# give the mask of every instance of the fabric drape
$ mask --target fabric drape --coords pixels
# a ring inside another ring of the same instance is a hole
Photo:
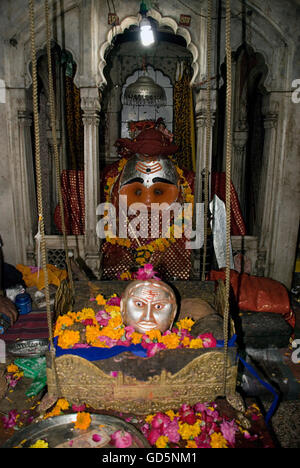
[[[180,167],[185,167],[186,169],[195,171],[196,166],[195,145],[194,107],[192,89],[190,85],[191,75],[188,67],[185,67],[181,73],[180,71],[175,83],[173,99],[174,107],[174,142],[180,148],[176,154],[176,159]]]

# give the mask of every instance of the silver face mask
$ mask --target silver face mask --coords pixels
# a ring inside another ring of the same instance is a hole
[[[137,280],[130,283],[125,290],[120,304],[122,317],[126,326],[132,326],[139,333],[143,334],[153,329],[160,330],[162,334],[167,330],[171,328],[176,315],[177,307],[175,295],[171,288],[164,282],[151,279],[143,281]]]
[[[179,177],[175,167],[170,159],[162,156],[154,157],[150,159],[139,155],[134,155],[126,164],[120,179],[120,188],[134,182],[140,182],[148,188],[157,182],[163,182],[172,184],[178,187]]]

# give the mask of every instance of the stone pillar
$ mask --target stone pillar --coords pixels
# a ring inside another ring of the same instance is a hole
[[[260,211],[261,215],[260,223],[261,227],[259,243],[259,252],[264,255],[265,262],[264,275],[269,277],[271,269],[271,255],[274,218],[276,199],[275,195],[278,185],[278,175],[277,170],[278,164],[276,160],[277,132],[278,112],[279,104],[272,95],[268,95],[264,100],[263,108],[265,133],[264,140],[263,160],[261,178],[264,182],[262,197],[261,207]]]
[[[212,99],[211,110],[211,122],[210,147],[208,167],[206,167],[206,149],[207,127],[206,90],[203,89],[198,93],[196,105],[196,133],[197,143],[195,185],[195,201],[199,203],[205,201],[202,195],[204,187],[202,179],[206,170],[209,170],[209,193],[210,191],[211,172],[212,160],[211,161],[212,151],[213,129],[215,120],[215,98]]]
[[[95,87],[80,89],[81,97],[81,106],[83,113],[84,135],[84,177],[85,199],[85,234],[84,238],[85,250],[85,261],[97,277],[99,276],[100,262],[99,247],[100,243],[96,233],[96,226],[97,222],[96,211],[98,205],[100,201],[100,183],[99,160],[99,123],[100,119],[99,115],[101,107],[100,100],[99,89]]]
[[[34,232],[37,227],[37,218],[38,220],[37,209],[36,192],[35,185],[33,182],[34,178],[33,155],[32,149],[31,132],[32,118],[26,110],[18,110],[19,143],[20,153],[20,176],[21,184],[19,188],[20,190],[20,200],[22,204],[23,218],[23,224],[25,248],[25,262],[30,265],[34,265],[35,261]]]
[[[287,288],[291,287],[297,244],[300,214],[299,170],[300,166],[299,159],[299,150],[300,140],[298,124],[300,117],[300,106],[292,102],[292,92],[278,92],[274,91],[267,96],[264,108],[266,135],[265,147],[266,153],[267,174],[263,181],[265,182],[264,210],[262,218],[262,246],[266,251],[266,275],[284,284]]]

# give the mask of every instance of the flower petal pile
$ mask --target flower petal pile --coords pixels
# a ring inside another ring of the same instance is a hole
[[[146,424],[141,429],[151,445],[160,448],[234,448],[235,444],[236,436],[240,429],[235,420],[231,420],[226,417],[220,415],[216,408],[216,403],[198,403],[192,407],[184,403],[177,413],[171,410],[164,413],[160,412],[146,417]]]

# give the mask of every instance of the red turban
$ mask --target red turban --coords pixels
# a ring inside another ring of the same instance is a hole
[[[130,140],[126,138],[117,140],[116,145],[119,146],[124,147],[128,150],[134,153],[150,155],[151,156],[165,155],[169,155],[174,153],[178,151],[178,147],[174,144],[170,143],[170,141],[164,136],[162,132],[153,128],[152,128],[141,131],[135,140]]]

